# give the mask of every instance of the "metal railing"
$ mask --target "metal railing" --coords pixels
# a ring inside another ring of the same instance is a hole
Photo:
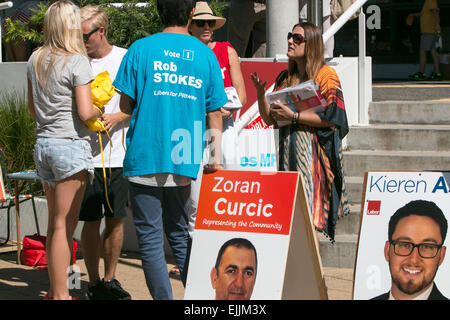
[[[12,7],[13,5],[14,4],[10,1],[6,2],[4,2],[0,3],[0,11],[5,10]],[[1,25],[2,21],[0,16],[0,64],[2,61],[2,34]]]
[[[366,27],[366,19],[363,10],[361,10],[358,19],[358,39],[359,43],[358,66],[358,77],[359,101],[358,116],[359,124],[368,124],[368,104],[366,104],[366,89],[365,85],[366,75],[366,35],[365,31]],[[337,33],[348,20],[368,1],[366,0],[357,0],[337,19],[323,35],[323,39],[324,43]]]

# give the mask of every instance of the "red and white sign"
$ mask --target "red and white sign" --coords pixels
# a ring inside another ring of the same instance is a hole
[[[278,129],[273,129],[273,126],[268,126],[261,117],[258,110],[257,95],[256,90],[251,80],[251,74],[257,72],[259,76],[267,82],[266,90],[270,92],[273,88],[276,79],[280,72],[287,68],[287,63],[283,62],[263,61],[247,61],[245,60],[241,62],[241,67],[246,88],[247,98],[247,103],[241,108],[238,119],[236,119],[235,127],[237,131],[238,137],[236,164],[227,168],[236,170],[274,172],[278,170]]]
[[[252,81],[250,75],[256,72],[260,78],[265,80],[267,83],[266,89],[268,89],[274,84],[277,77],[283,70],[287,69],[287,62],[281,62],[251,61],[247,61],[243,60],[240,65],[243,76],[246,89],[247,103],[242,107],[240,116],[242,117],[246,111],[256,103],[257,103],[257,93]]]
[[[381,205],[381,201],[379,200],[370,200],[369,202],[368,200],[367,210],[367,214],[370,215],[379,215],[380,213]]]
[[[245,84],[247,97],[247,103],[242,107],[239,119],[244,120],[245,118],[244,129],[264,129],[273,128],[273,126],[267,126],[259,114],[259,112],[254,112],[257,107],[257,93],[251,79],[250,75],[256,72],[260,78],[267,81],[266,90],[270,91],[274,84],[277,77],[283,70],[287,69],[287,62],[259,61],[251,61],[245,60],[241,62],[241,68]],[[247,115],[248,111],[252,116]]]
[[[244,173],[233,171],[220,171],[213,174],[204,175],[201,188],[210,191],[204,193],[200,196],[195,228],[197,230],[235,231],[240,232],[265,233],[286,235],[290,233],[291,220],[291,214],[293,210],[298,178],[298,174],[291,172],[282,172],[271,175],[264,175],[259,172],[248,172]],[[284,188],[275,187],[278,185]]]
[[[320,266],[316,249],[310,246],[316,244],[312,238],[312,228],[307,210],[303,187],[299,182],[299,174],[295,172],[278,172],[269,174],[262,172],[230,171],[226,170],[203,175],[192,245],[185,295],[185,300],[212,300],[219,297],[219,290],[229,289],[235,292],[248,292],[247,299],[256,300],[271,300],[299,298],[314,299],[326,297],[322,278],[317,270]],[[252,268],[253,280],[245,288],[243,280],[228,280],[241,274],[245,277],[246,272],[238,269],[243,260],[235,255],[236,262],[222,254],[221,246],[233,239],[244,239],[254,246],[255,257],[253,265],[250,261],[248,268]],[[292,265],[302,264],[302,271],[300,275],[296,272],[295,279],[291,279],[292,274],[286,274],[290,260]],[[227,266],[235,271],[229,274],[220,273],[215,266],[218,260],[226,271]],[[221,282],[220,286],[214,281]],[[297,230],[292,229],[295,225]],[[212,279],[217,275],[216,280]]]

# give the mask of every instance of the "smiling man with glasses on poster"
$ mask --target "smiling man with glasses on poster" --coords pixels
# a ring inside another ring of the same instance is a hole
[[[443,212],[434,202],[422,200],[416,200],[410,202],[396,211],[390,219],[388,230],[388,240],[385,245],[384,252],[385,258],[389,265],[392,282],[391,290],[388,292],[374,298],[374,300],[448,300],[438,289],[434,281],[435,276],[439,267],[445,258],[446,248],[443,244],[447,233],[448,224]]]

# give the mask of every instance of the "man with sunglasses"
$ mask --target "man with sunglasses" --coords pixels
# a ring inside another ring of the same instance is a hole
[[[374,300],[448,300],[441,293],[434,282],[435,274],[445,258],[446,248],[443,244],[445,240],[448,226],[447,221],[442,211],[434,202],[422,200],[415,200],[398,209],[390,219],[388,229],[388,240],[385,245],[384,252],[385,258],[389,265],[392,281],[391,290],[373,299]]]
[[[102,120],[111,137],[111,141],[103,135],[103,161],[97,134],[92,131],[91,140],[91,146],[95,170],[94,182],[87,185],[80,213],[79,221],[84,221],[81,238],[82,243],[84,260],[89,276],[89,282],[87,292],[87,298],[91,300],[131,300],[130,294],[124,290],[119,282],[115,277],[115,272],[123,243],[123,221],[127,214],[128,194],[128,183],[123,177],[123,160],[125,152],[122,142],[128,130],[130,115],[121,112],[119,104],[121,95],[115,94],[106,105]],[[122,60],[127,50],[110,44],[107,39],[108,17],[105,11],[97,6],[88,5],[82,8],[80,12],[82,21],[83,38],[90,62],[95,75],[107,70],[112,80],[114,80]],[[103,248],[104,266],[104,276],[102,280],[99,274],[99,264],[101,248]],[[109,184],[106,191],[104,186],[103,163],[112,169],[106,171]],[[100,235],[100,227],[103,217],[105,217],[105,228],[103,240]],[[105,195],[107,191],[111,203],[113,212],[108,208]]]

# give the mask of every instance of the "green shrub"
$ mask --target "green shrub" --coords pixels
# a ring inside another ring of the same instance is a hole
[[[9,92],[1,91],[0,94],[0,146],[2,146],[5,155],[7,171],[11,173],[35,168],[33,157],[33,148],[36,140],[34,128],[35,128],[35,121],[29,114],[25,92],[20,93],[16,91]],[[33,188],[36,192],[42,189],[40,183],[36,183]],[[20,183],[20,190],[23,190],[25,183]]]
[[[138,1],[132,1],[124,2],[123,7],[117,7],[109,5],[108,2],[103,3],[103,7],[109,18],[108,40],[110,43],[123,48],[129,48],[133,42],[137,40],[158,32],[162,31],[162,26],[156,7],[156,0],[149,0],[147,6],[143,7],[139,7],[134,4]]]

